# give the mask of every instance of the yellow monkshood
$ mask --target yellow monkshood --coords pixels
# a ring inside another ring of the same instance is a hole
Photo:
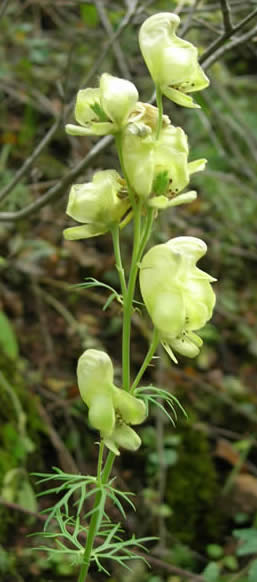
[[[196,262],[208,251],[205,242],[195,237],[182,236],[170,240],[166,243],[154,246],[147,252],[142,261],[140,271],[140,286],[143,299],[154,325],[159,332],[162,344],[175,362],[177,362],[172,350],[188,357],[196,357],[203,342],[195,332],[203,327],[211,317],[215,303],[215,295],[210,283],[216,280],[211,276],[196,267]]]
[[[79,125],[69,124],[65,125],[67,134],[84,136],[89,135],[96,135],[101,136],[118,133],[127,122],[129,116],[134,109],[138,99],[138,93],[134,84],[127,80],[114,77],[107,73],[101,74],[99,88],[88,88],[79,91],[77,95],[74,116]]]
[[[130,425],[135,425],[140,424],[146,419],[146,408],[144,402],[140,399],[133,396],[124,390],[116,387],[113,382],[114,375],[112,362],[108,354],[102,351],[93,349],[88,349],[81,356],[78,361],[77,373],[79,390],[83,401],[85,402],[89,409],[89,419],[91,426],[100,431],[101,437],[103,438],[105,445],[118,456],[120,447],[133,451],[137,450],[141,444],[141,439]]]
[[[209,85],[209,81],[198,62],[198,53],[197,49],[194,45],[187,41],[178,37],[176,33],[180,20],[179,16],[173,13],[168,12],[155,14],[144,21],[139,32],[139,43],[142,54],[154,82],[164,95],[176,103],[183,106],[194,108],[199,107],[188,94],[192,92],[201,90],[205,88]]]
[[[92,182],[81,184],[76,184],[72,186],[69,196],[68,205],[66,211],[68,215],[79,222],[84,223],[83,225],[68,228],[64,230],[64,237],[69,240],[82,239],[96,236],[106,233],[116,223],[120,223],[130,206],[125,187],[125,182],[115,170],[103,170],[95,173]]]

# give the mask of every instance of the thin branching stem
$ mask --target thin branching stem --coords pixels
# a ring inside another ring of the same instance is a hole
[[[138,385],[145,371],[150,363],[158,345],[159,341],[159,334],[156,328],[155,328],[153,332],[152,340],[149,346],[149,348],[142,365],[131,387],[131,393],[133,393],[135,389]]]
[[[130,344],[131,338],[131,321],[133,306],[133,301],[136,281],[139,267],[138,263],[139,259],[139,254],[141,239],[141,213],[142,201],[139,201],[134,213],[134,235],[133,248],[127,292],[124,304],[123,324],[122,343],[122,361],[123,383],[123,387],[125,390],[129,390],[130,384],[130,352],[131,348]]]
[[[229,32],[233,30],[232,18],[231,7],[229,1],[230,0],[220,0],[222,13],[223,15],[224,28],[226,32]]]
[[[199,60],[199,64],[204,64],[205,69],[209,67],[209,60],[211,56],[214,57],[218,54],[217,58],[215,60],[221,56],[225,51],[226,47],[226,41],[233,36],[240,30],[257,15],[257,8],[256,8],[236,25],[230,30],[225,31],[220,37],[214,40],[211,44],[201,56]],[[219,48],[225,49],[224,50],[217,52]]]

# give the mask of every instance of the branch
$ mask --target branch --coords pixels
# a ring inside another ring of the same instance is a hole
[[[39,209],[45,206],[49,201],[53,201],[61,196],[66,188],[72,183],[97,155],[103,151],[112,141],[112,136],[106,136],[99,141],[90,151],[84,160],[80,161],[77,165],[42,196],[34,202],[16,212],[4,212],[0,213],[0,221],[6,222],[15,221],[15,222],[34,213]]]
[[[224,28],[227,33],[229,33],[234,30],[233,29],[232,18],[231,7],[229,3],[229,0],[220,0],[223,17]]]
[[[15,212],[0,212],[0,222],[8,222],[13,221],[15,222],[32,214],[53,200],[61,196],[65,188],[69,186],[72,182],[89,164],[89,163],[111,143],[113,137],[109,136],[99,141],[97,145],[93,147],[86,158],[82,161],[72,170],[65,176],[61,179],[39,199],[20,210]],[[134,14],[138,0],[134,0],[129,3],[127,11],[118,28],[107,43],[105,49],[101,55],[97,60],[84,81],[86,86],[89,81],[98,71],[100,66],[106,55],[119,36],[129,23]],[[0,200],[6,197],[21,178],[31,166],[42,150],[44,146],[48,143],[58,127],[54,125],[45,137],[28,159],[18,171],[11,182],[4,188],[0,194]],[[67,108],[65,114],[65,118],[68,116],[74,105],[73,100]]]
[[[43,149],[49,142],[61,124],[62,116],[59,116],[53,125],[49,130],[29,157],[25,161],[21,167],[16,173],[11,181],[1,190],[0,195],[0,201],[2,201],[10,192],[21,179],[30,168],[34,162],[40,154]]]
[[[206,70],[218,60],[222,56],[227,52],[237,46],[249,40],[253,37],[254,37],[257,32],[257,26],[252,29],[243,35],[237,38],[236,38],[229,43],[222,46],[211,55],[210,55],[208,59],[205,60],[203,69],[204,68]],[[257,14],[257,9],[256,12]]]
[[[222,36],[215,40],[207,49],[200,58],[199,60],[200,64],[202,64],[206,62],[208,58],[216,52],[225,42],[227,40],[242,28],[249,22],[254,18],[257,13],[257,8],[254,10],[236,25],[229,31],[225,31],[222,35]]]
[[[194,2],[191,6],[186,20],[183,26],[181,27],[180,32],[181,36],[184,37],[189,30],[191,26],[192,21],[194,17],[195,12],[199,3],[202,0],[194,0]]]
[[[82,87],[87,86],[90,81],[95,74],[98,74],[100,66],[104,60],[110,49],[118,38],[122,32],[127,26],[132,18],[134,14],[135,9],[138,0],[131,0],[129,4],[128,9],[118,28],[106,44],[105,48],[101,55],[95,62],[88,75],[84,79],[82,83]],[[67,109],[66,116],[70,113],[74,105],[74,98]]]
[[[119,68],[122,74],[125,78],[130,80],[131,78],[130,72],[125,59],[122,51],[119,44],[117,39],[112,42],[112,49],[116,59]],[[110,40],[113,36],[113,30],[104,5],[101,0],[94,0],[96,8],[98,12],[100,19],[107,34]]]

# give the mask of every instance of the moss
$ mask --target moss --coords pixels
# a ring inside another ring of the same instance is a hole
[[[181,443],[178,449],[178,463],[168,471],[166,498],[167,503],[171,506],[173,513],[168,523],[171,532],[180,541],[187,544],[193,544],[195,549],[219,538],[222,526],[221,515],[218,506],[219,488],[217,482],[217,477],[208,442],[205,434],[197,430],[187,422],[181,429]]]

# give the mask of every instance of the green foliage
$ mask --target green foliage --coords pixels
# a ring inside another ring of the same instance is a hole
[[[206,567],[203,572],[202,574],[205,581],[208,582],[219,582],[219,576],[221,568],[220,565],[216,562],[210,562]]]
[[[0,347],[7,357],[8,356],[11,360],[15,360],[18,356],[18,344],[17,339],[10,322],[8,318],[5,313],[0,311]]]
[[[181,442],[177,449],[178,458],[176,464],[168,470],[168,474],[165,498],[173,512],[168,521],[170,529],[184,543],[189,544],[193,542],[196,547],[200,547],[203,541],[218,539],[221,531],[221,515],[218,510],[217,501],[219,492],[215,468],[209,452],[209,447],[205,434],[194,429],[192,425],[186,424],[180,430]],[[215,506],[215,513],[212,512]]]
[[[52,507],[43,511],[48,514],[42,535],[45,540],[53,540],[56,545],[52,543],[40,546],[34,549],[42,550],[52,555],[70,556],[75,564],[80,565],[83,559],[85,543],[84,537],[88,535],[88,526],[82,525],[95,513],[103,513],[103,519],[99,521],[97,532],[99,537],[103,539],[102,543],[93,548],[90,560],[96,563],[98,570],[108,575],[108,571],[102,562],[109,559],[113,560],[121,566],[129,569],[127,562],[135,558],[134,548],[146,552],[144,543],[154,541],[155,537],[136,538],[133,534],[130,539],[124,540],[121,536],[123,530],[119,522],[113,525],[104,508],[106,497],[110,499],[118,509],[125,520],[126,514],[123,506],[124,502],[136,510],[130,498],[131,494],[119,490],[113,486],[114,478],[104,484],[99,483],[96,477],[70,474],[65,473],[58,468],[54,468],[54,474],[34,474],[39,478],[38,485],[50,482],[62,482],[44,491],[39,495],[61,495],[59,501]],[[84,505],[94,496],[101,491],[99,504],[85,513]],[[53,531],[53,520],[58,527],[57,531]],[[138,557],[147,563],[143,556]]]
[[[166,390],[165,390],[152,385],[136,388],[135,392],[135,396],[136,395],[144,400],[147,407],[147,411],[149,412],[149,405],[151,404],[159,408],[167,417],[173,426],[175,426],[174,419],[177,420],[177,415],[176,410],[174,405],[176,405],[183,414],[187,416],[186,412],[176,397]],[[168,406],[165,409],[165,403]],[[173,416],[172,418],[171,413]]]
[[[256,582],[257,576],[257,559],[251,563],[248,574],[248,582]]]
[[[257,553],[257,528],[244,528],[246,529],[234,530],[233,532],[234,536],[239,539],[240,543],[237,552],[237,556],[242,556],[249,555]]]

